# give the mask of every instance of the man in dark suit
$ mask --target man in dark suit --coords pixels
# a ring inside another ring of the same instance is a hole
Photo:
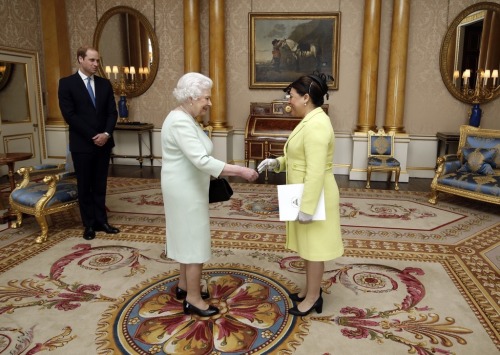
[[[69,146],[74,164],[78,188],[78,194],[81,218],[84,226],[83,238],[87,240],[95,239],[96,231],[103,231],[109,234],[119,233],[119,230],[108,223],[105,204],[108,170],[111,151],[114,145],[112,134],[117,120],[117,110],[112,85],[108,80],[95,75],[99,66],[99,53],[92,47],[80,47],[77,52],[77,58],[79,65],[79,70],[73,75],[60,79],[58,94],[60,109],[65,120],[69,126]]]

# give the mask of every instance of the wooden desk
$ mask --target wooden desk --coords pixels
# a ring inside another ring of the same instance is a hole
[[[31,159],[33,155],[32,153],[0,153],[0,165],[8,165],[8,174],[10,186],[10,192],[12,192],[15,188],[14,170],[15,162]],[[5,223],[13,217],[16,217],[12,213],[9,205],[7,212],[2,216],[0,216],[0,223]]]
[[[134,158],[138,160],[142,169],[143,162],[144,158],[150,158],[151,166],[153,165],[152,142],[152,130],[154,129],[154,125],[149,123],[132,124],[128,124],[118,123],[115,127],[115,131],[129,131],[136,132],[138,137],[138,147],[139,155],[123,155],[111,154],[111,163],[113,163],[113,158]],[[149,155],[143,155],[142,148],[142,132],[147,132],[149,137]]]
[[[444,143],[444,155],[449,154],[449,150],[450,144],[455,142],[459,143],[460,134],[456,132],[437,132],[436,136],[438,140],[437,155],[437,157],[439,157],[441,153],[441,147]]]
[[[250,160],[255,160],[256,167],[259,161],[271,156],[283,156],[283,149],[288,137],[301,120],[302,118],[292,116],[287,110],[288,105],[287,101],[276,101],[269,103],[250,103],[250,113],[246,123],[245,134],[245,165],[248,167]],[[323,105],[324,112],[328,113],[328,105]]]

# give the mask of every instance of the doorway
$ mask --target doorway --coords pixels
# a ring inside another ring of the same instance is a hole
[[[17,152],[32,153],[32,159],[23,161],[23,166],[37,165],[42,163],[42,150],[44,123],[42,106],[38,56],[36,52],[0,47],[0,153],[12,153]],[[1,175],[7,174],[8,170],[6,166],[0,166]]]

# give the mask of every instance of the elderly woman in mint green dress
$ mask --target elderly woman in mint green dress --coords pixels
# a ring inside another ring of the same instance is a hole
[[[211,258],[211,245],[208,198],[210,176],[239,176],[251,182],[259,177],[255,170],[235,165],[228,164],[211,156],[213,145],[194,117],[204,115],[211,105],[211,89],[213,84],[211,79],[199,73],[187,73],[180,78],[173,93],[180,105],[169,113],[163,124],[161,132],[162,158],[161,183],[166,221],[166,256],[180,263],[179,282],[176,289],[176,298],[183,299],[183,309],[186,314],[192,313],[201,316],[210,316],[220,312],[217,308],[203,301],[211,296],[200,288],[203,263]]]

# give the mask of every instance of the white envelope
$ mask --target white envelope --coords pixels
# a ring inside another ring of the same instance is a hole
[[[279,215],[280,221],[296,221],[299,212],[301,199],[304,187],[304,184],[288,184],[284,185],[278,185]],[[324,189],[320,196],[316,210],[313,216],[313,220],[325,220],[326,218],[324,196]]]

